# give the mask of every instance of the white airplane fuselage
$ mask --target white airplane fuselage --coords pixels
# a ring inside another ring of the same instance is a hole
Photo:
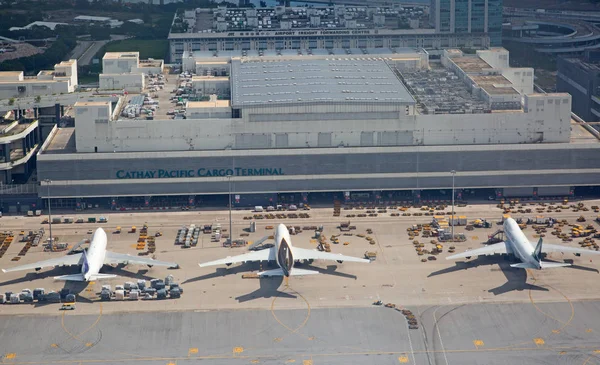
[[[97,275],[102,267],[105,260],[107,243],[107,236],[105,232],[102,228],[98,228],[92,236],[91,242],[87,252],[84,252],[84,260],[82,264],[82,270],[81,272],[84,277],[85,281],[89,281],[90,277]]]
[[[276,261],[279,267],[282,269],[284,276],[289,277],[293,269],[294,261],[292,244],[288,229],[284,224],[279,224],[275,231],[274,239],[275,243]]]
[[[520,228],[514,219],[509,218],[504,221],[503,226],[506,244],[508,253],[513,253],[521,262],[532,265],[534,267],[540,269],[541,267],[539,258],[535,258],[535,249]]]

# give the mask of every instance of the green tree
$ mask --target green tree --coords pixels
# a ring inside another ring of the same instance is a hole
[[[152,19],[151,15],[149,11],[144,11],[142,18],[142,19],[146,25],[152,25]]]

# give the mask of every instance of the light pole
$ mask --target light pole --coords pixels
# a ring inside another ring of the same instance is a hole
[[[231,189],[231,179],[232,175],[228,174],[227,176],[228,180],[228,190],[229,210],[229,237],[230,247],[234,246],[233,245],[233,241],[232,222],[232,210]]]
[[[452,221],[451,230],[452,238],[452,242],[454,242],[454,234],[455,216],[454,208],[455,204],[455,176],[456,172],[455,170],[451,170],[452,178]]]
[[[50,198],[50,185],[52,181],[49,179],[44,179],[43,181],[47,184],[48,194],[48,219],[49,227],[50,247],[52,251],[54,246],[53,244],[52,227],[51,209]]]

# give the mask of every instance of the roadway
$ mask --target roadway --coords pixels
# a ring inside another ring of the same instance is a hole
[[[93,41],[78,40],[76,46],[72,52],[70,58],[76,58],[79,66],[88,65],[91,63],[93,58],[103,46],[112,41],[128,39],[129,37],[121,35],[111,35],[111,40]]]

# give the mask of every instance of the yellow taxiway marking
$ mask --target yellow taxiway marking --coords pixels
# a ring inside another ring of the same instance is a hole
[[[594,331],[591,329],[586,329],[586,333],[590,333]]]
[[[417,350],[413,352],[416,354],[430,354],[443,353],[464,354],[477,352],[481,353],[506,352],[515,351],[514,347],[507,347],[489,348],[478,349],[456,349],[434,350]],[[106,358],[91,359],[78,360],[32,361],[27,361],[19,362],[18,360],[8,363],[15,365],[45,365],[49,364],[64,365],[93,364],[106,364]],[[600,353],[600,349],[592,350],[593,346],[546,346],[540,347],[535,346],[531,347],[518,347],[516,351],[539,352],[578,351],[593,351],[597,354]],[[403,351],[358,351],[360,352],[326,353],[311,354],[312,357],[329,358],[343,356],[376,355],[391,355],[400,356],[407,353]],[[167,361],[167,365],[176,365],[176,360],[187,361],[191,359],[187,357],[168,358],[162,357],[132,357],[112,359],[110,363],[131,363],[133,360],[141,364],[143,361],[148,362]],[[224,355],[210,355],[208,356],[196,356],[191,358],[193,360],[224,360],[255,359],[260,361],[260,359],[272,360],[272,355],[265,355],[256,357]],[[593,356],[590,356],[589,362]],[[304,362],[303,364],[312,364]]]
[[[4,358],[9,360],[17,358],[16,357],[16,353],[8,353],[6,354],[5,354]]]
[[[188,352],[188,356],[193,354],[197,354],[198,352],[198,348],[190,348]]]
[[[313,361],[311,360],[303,360],[303,365],[313,365]]]
[[[56,348],[59,346],[55,343],[54,343],[50,345],[52,346],[50,347]]]
[[[252,364],[256,364],[260,362],[258,359],[255,359],[251,361]]]
[[[551,333],[555,334],[559,334],[561,331],[556,329],[551,331],[553,332]]]
[[[299,334],[299,330],[303,328],[307,323],[311,315],[311,307],[309,303],[305,297],[301,294],[286,284],[286,289],[290,290],[296,294],[306,303],[307,307],[307,312],[306,317],[300,325],[294,329],[288,326],[281,321],[277,316],[274,309],[276,300],[280,296],[275,296],[272,301],[270,310],[272,315],[278,324],[279,324],[293,334],[295,333]],[[300,335],[303,337],[305,336]]]
[[[233,349],[233,353],[235,354],[239,354],[243,352],[244,351],[243,347],[234,347]]]
[[[87,347],[92,347],[93,345],[93,343],[89,342],[84,345]]]
[[[484,346],[484,342],[481,340],[474,340],[473,342],[476,348],[479,349],[479,347],[480,347]]]
[[[275,337],[274,342],[281,342],[282,340],[282,338],[276,338]]]
[[[564,351],[560,351],[559,353],[560,355],[564,355],[568,352]]]
[[[400,356],[398,359],[399,363],[408,363],[409,360],[407,356]]]
[[[534,343],[538,346],[541,346],[545,344],[545,341],[541,338],[535,338],[533,339]]]
[[[284,362],[286,363],[294,363],[297,361],[294,359],[289,359]]]
[[[66,333],[73,339],[82,343],[84,342],[80,339],[80,335],[81,336],[88,332],[96,326],[100,320],[102,316],[102,304],[99,305],[100,310],[99,314],[95,322],[88,328],[82,332],[76,335],[72,333],[66,328],[65,323],[65,312],[63,311],[61,318],[61,326]]]

